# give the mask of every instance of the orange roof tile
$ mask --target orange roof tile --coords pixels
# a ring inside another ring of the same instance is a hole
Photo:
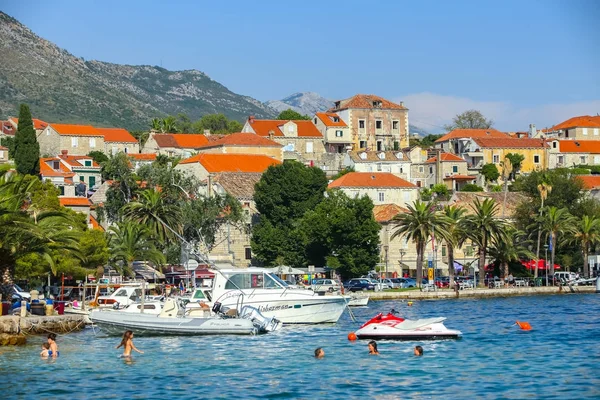
[[[281,162],[270,157],[263,155],[233,154],[220,154],[202,153],[189,158],[178,163],[183,164],[200,163],[209,173],[228,172],[241,172],[252,173],[263,172],[271,165],[281,164]]]
[[[189,148],[192,149],[199,148],[205,146],[209,141],[205,135],[201,134],[172,134],[164,133],[154,135],[153,137],[159,147]]]
[[[155,161],[157,157],[157,154],[153,153],[129,153],[128,156],[133,159],[139,161]]]
[[[600,116],[577,116],[579,117],[574,117],[567,120],[559,124],[554,126],[550,131],[554,131],[577,127],[593,127],[600,128]]]
[[[8,150],[8,148],[3,146],[0,146],[0,150]]]
[[[335,113],[321,112],[323,113],[316,113],[316,116],[323,122],[325,126],[330,127],[347,127],[348,125]],[[337,123],[336,121],[337,118]]]
[[[455,174],[444,178],[444,180],[458,180],[471,181],[476,179],[478,177],[474,176],[464,175],[459,174]]]
[[[227,135],[220,139],[216,141],[209,144],[210,147],[217,146],[249,146],[272,147],[282,147],[282,145],[278,143],[256,134],[252,133],[243,133],[234,133]]]
[[[379,172],[375,173],[371,172],[350,172],[337,179],[329,184],[327,188],[354,187],[395,188],[415,188],[418,187],[409,182],[390,173]]]
[[[45,176],[43,177],[57,176],[72,177],[76,175],[66,166],[62,163],[58,157],[51,157],[49,158],[40,158],[40,175]],[[55,161],[59,161],[59,170],[55,170],[55,169],[47,163],[52,162]]]
[[[507,137],[505,138],[473,138],[474,142],[478,144],[480,147],[487,148],[543,148],[548,146],[544,139],[520,138],[513,138]]]
[[[460,157],[450,153],[441,153],[441,162],[465,162],[467,161]],[[432,157],[425,162],[428,163],[432,163],[436,162],[437,158],[438,157]]]
[[[399,206],[395,204],[384,204],[382,205],[375,205],[373,208],[373,213],[376,221],[380,223],[383,222],[387,222],[393,219],[397,214],[402,213],[408,212],[409,210]]]
[[[291,122],[286,120],[254,120],[250,125],[256,134],[267,138],[272,130],[275,137],[283,137],[285,136],[280,127],[289,122]],[[292,120],[297,125],[298,137],[322,137],[322,135],[311,121],[303,120]]]
[[[32,120],[34,127],[34,129],[38,130],[42,130],[45,129],[48,124],[47,122],[37,119],[33,118]],[[18,125],[18,118],[12,117],[8,119],[14,121],[15,125]]]
[[[378,96],[374,95],[357,94],[355,96],[342,100],[337,101],[336,103],[339,103],[339,107],[332,108],[327,112],[334,112],[339,110],[352,109],[375,109],[373,108],[382,109],[393,109],[404,110],[408,109],[402,105],[404,104],[397,104]],[[373,103],[376,102],[380,102],[381,106],[375,106]]]
[[[61,206],[91,206],[92,204],[90,200],[88,198],[84,197],[60,197],[59,200]]]
[[[98,222],[96,218],[92,215],[90,215],[90,224],[92,225],[92,229],[100,230],[101,231],[105,231],[105,230]]]
[[[580,175],[576,178],[579,179],[583,182],[584,189],[591,190],[600,188],[600,175]]]
[[[90,125],[84,125],[62,124],[57,124],[51,123],[50,125],[55,131],[61,135],[89,136],[104,136],[97,129]]]
[[[96,128],[104,137],[105,142],[110,142],[131,143],[137,143],[138,141],[126,130],[122,128]]]
[[[441,142],[447,141],[451,139],[466,138],[476,138],[480,137],[497,138],[504,138],[511,137],[507,134],[499,131],[493,128],[487,129],[456,129],[446,134],[440,138],[436,140],[436,143]]]
[[[600,140],[559,140],[559,151],[562,153],[585,153],[600,154]]]

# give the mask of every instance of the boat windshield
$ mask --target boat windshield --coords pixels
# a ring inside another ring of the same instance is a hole
[[[276,275],[272,274],[266,274],[270,277],[276,281],[280,286],[284,287],[284,288],[289,286],[289,284]]]
[[[275,275],[259,272],[249,272],[247,273],[235,273],[227,277],[227,282],[224,289],[279,289],[287,287],[287,284]]]

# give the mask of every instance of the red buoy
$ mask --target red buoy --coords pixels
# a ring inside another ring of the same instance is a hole
[[[352,332],[348,334],[348,340],[353,341],[357,340],[357,337],[355,333],[353,332]]]
[[[516,321],[516,324],[521,328],[519,329],[528,331],[532,329],[531,325],[527,322],[524,322]]]

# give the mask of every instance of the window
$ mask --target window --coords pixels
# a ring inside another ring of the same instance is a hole
[[[564,158],[561,154],[559,157],[558,155],[558,164],[563,164],[564,160]]]
[[[251,260],[252,258],[252,254],[251,249],[250,247],[246,247],[245,250],[245,259],[247,260]]]
[[[78,146],[78,139],[77,137],[73,137],[72,139],[71,137],[71,144],[73,148],[79,147]]]
[[[112,149],[112,154],[115,155],[116,155],[118,151],[118,147],[117,146],[113,146]]]
[[[419,167],[419,172],[422,173],[424,172],[424,167],[422,166]]]
[[[385,193],[383,192],[379,192],[378,195],[378,199],[380,202],[384,202],[385,200]]]
[[[383,149],[383,143],[381,141],[377,141],[377,151],[382,151]]]
[[[399,121],[394,120],[393,122],[392,120],[392,128],[393,130],[397,130],[399,125]]]
[[[85,177],[83,176],[78,177],[80,178],[80,182],[85,182]]]
[[[359,129],[365,129],[365,120],[359,120]]]
[[[295,147],[294,143],[289,143],[283,148],[284,152],[291,152],[295,151]]]
[[[442,257],[445,257],[447,254],[447,248],[444,244],[442,247]]]
[[[456,165],[452,167],[453,174],[454,173],[458,173],[458,165],[457,167]]]
[[[465,251],[465,255],[468,257],[473,256],[473,247],[471,245],[467,245],[469,246],[466,246]]]
[[[315,126],[317,123],[317,119],[315,116],[314,121]]]
[[[433,174],[433,167],[430,166],[429,169],[429,173],[432,174]]]
[[[89,187],[92,188],[95,186],[96,178],[94,176],[90,176],[89,179]]]
[[[128,149],[126,146],[124,149],[124,153],[127,154],[128,153]]]
[[[581,164],[586,164],[586,157],[584,156],[580,156],[580,160]]]
[[[600,133],[600,129],[598,128],[594,128],[594,136],[598,136]]]
[[[343,137],[343,131],[341,130],[336,130],[335,136],[338,137]]]
[[[600,164],[600,156],[594,156],[594,164]]]
[[[309,153],[313,153],[313,142],[307,142],[306,145],[306,152]]]
[[[552,146],[555,150],[557,147],[557,141],[553,141]]]
[[[376,129],[382,129],[382,122],[381,120],[377,120],[376,123]]]
[[[242,289],[263,288],[263,273],[239,273],[238,274],[234,274],[229,277],[225,286],[225,289]]]
[[[89,167],[93,166],[92,165],[92,161],[90,160],[84,160],[84,166]]]
[[[379,163],[377,165],[377,171],[380,172],[382,171],[382,165],[383,164]]]
[[[58,161],[53,161],[53,169],[55,170],[59,170],[60,166],[60,162]]]
[[[584,135],[588,135],[588,131],[587,128],[582,128],[582,134]]]
[[[288,127],[288,133],[290,133],[294,132],[294,126],[290,124]]]
[[[534,155],[534,162],[535,164],[539,164],[540,162],[540,156],[538,155]]]
[[[0,150],[0,159],[3,159],[4,157],[4,151],[2,150]]]
[[[403,173],[403,168],[401,167],[399,167],[399,173],[403,174],[401,173]]]
[[[365,141],[360,141],[359,144],[359,148],[363,149],[367,147],[367,142]]]
[[[94,138],[90,138],[89,141],[89,147],[91,148],[95,148],[96,146],[96,139]]]
[[[493,155],[493,163],[499,163],[499,155]]]

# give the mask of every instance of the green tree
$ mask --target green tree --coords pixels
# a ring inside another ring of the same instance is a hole
[[[15,148],[15,141],[14,137],[6,136],[7,137],[0,138],[0,145],[8,148],[8,156],[9,160],[14,158]]]
[[[332,179],[332,180],[336,180],[345,175],[351,172],[355,172],[355,171],[354,167],[345,167],[345,168],[339,171]]]
[[[493,120],[488,120],[482,115],[480,111],[476,110],[468,110],[464,112],[455,116],[451,124],[444,126],[444,130],[451,131],[455,129],[490,129],[493,125]]]
[[[18,127],[15,136],[15,153],[14,158],[17,171],[21,174],[38,175],[40,170],[39,160],[40,156],[40,150],[29,107],[25,104],[21,104],[20,109]]]
[[[295,111],[290,108],[290,109],[285,110],[280,113],[277,118],[279,120],[311,120],[311,117],[307,115],[303,115]]]
[[[123,207],[132,200],[137,193],[138,189],[138,184],[135,176],[132,172],[130,166],[131,165],[127,155],[122,152],[118,152],[102,165],[102,175],[104,179],[110,181],[110,185],[106,193],[107,199],[103,206],[98,208],[99,212],[98,214],[101,220],[105,217],[112,222],[120,220],[121,216],[120,212]]]
[[[552,244],[550,265],[549,272],[550,277],[554,275],[554,267],[556,248],[559,241],[559,237],[563,237],[567,235],[571,235],[575,233],[575,229],[576,219],[570,214],[566,208],[559,209],[556,207],[547,207],[546,212],[542,218],[542,230],[549,238],[549,242]]]
[[[475,184],[468,183],[463,186],[460,191],[463,192],[482,192],[484,191],[483,187],[479,186]]]
[[[158,118],[154,118],[151,120],[150,127],[151,129],[157,132],[160,132],[164,133],[164,131],[163,120]]]
[[[108,261],[110,255],[108,245],[108,241],[106,235],[103,231],[95,229],[87,230],[82,233],[79,239],[79,247],[82,255],[81,262],[81,266],[90,270],[94,270],[100,266],[104,266]]]
[[[592,216],[585,215],[580,219],[578,219],[575,229],[574,234],[571,238],[567,238],[567,243],[572,242],[576,243],[581,249],[583,260],[583,269],[585,277],[590,277],[590,274],[588,260],[590,249],[600,243],[600,219],[596,216],[592,215]]]
[[[147,189],[141,192],[138,199],[129,203],[123,207],[123,216],[126,221],[130,221],[147,227],[151,236],[161,244],[169,240],[173,240],[182,233],[182,218],[181,209],[177,205],[168,203],[165,199],[162,193],[152,189]]]
[[[499,206],[491,199],[486,199],[482,202],[477,198],[470,206],[474,213],[465,217],[463,224],[467,237],[477,244],[478,248],[479,258],[478,269],[479,267],[479,286],[484,287],[484,280],[487,250],[491,240],[494,238],[499,241],[506,241],[511,239],[506,238],[505,221],[497,219],[498,210]]]
[[[520,171],[522,163],[525,159],[524,155],[517,153],[508,153],[505,158],[509,160],[512,167],[511,175],[513,180],[515,178],[516,174]]]
[[[428,134],[421,139],[417,140],[417,144],[424,148],[428,148],[434,146],[436,140],[440,139],[440,138],[445,135],[441,134]]]
[[[423,265],[425,249],[428,242],[434,236],[439,239],[448,237],[447,229],[450,223],[446,217],[435,210],[435,204],[417,201],[412,205],[407,205],[408,212],[399,214],[393,218],[392,223],[393,228],[395,229],[391,237],[392,240],[397,237],[405,238],[414,242],[416,246],[417,258],[417,263],[416,267],[417,273],[417,285],[421,287]]]
[[[175,117],[176,118],[176,122],[175,123],[177,127],[179,133],[195,133],[193,132],[192,131],[192,122],[188,116],[186,114],[182,113],[178,113]]]
[[[202,133],[206,130],[209,130],[213,134],[227,134],[242,131],[243,125],[239,122],[234,120],[230,120],[223,114],[210,114],[204,116],[199,120],[192,124],[192,129],[196,132]]]
[[[162,120],[162,129],[164,133],[176,133],[178,132],[178,128],[176,124],[176,117],[172,116],[168,116]]]
[[[112,265],[119,269],[122,275],[133,276],[133,262],[137,260],[142,261],[149,261],[158,266],[162,266],[166,260],[164,256],[156,247],[155,243],[146,227],[137,223],[128,221],[111,226],[109,230],[109,244],[111,257],[110,261]]]
[[[446,228],[447,236],[446,234],[445,241],[447,246],[448,254],[449,277],[450,287],[454,287],[454,249],[461,246],[464,242],[466,235],[463,229],[463,222],[465,217],[466,209],[453,205],[444,207],[443,213],[447,220],[448,224]]]
[[[443,184],[436,184],[431,188],[432,194],[434,193],[436,194],[436,198],[438,201],[447,200],[449,199],[450,192],[446,185],[442,183]]]
[[[100,151],[92,151],[88,153],[88,156],[92,158],[96,163],[101,164],[109,160],[109,158],[104,152]]]
[[[513,262],[517,262],[524,258],[530,259],[534,256],[532,252],[528,250],[524,244],[527,243],[525,233],[516,229],[513,227],[507,226],[504,234],[492,236],[492,240],[489,249],[490,258],[494,260],[494,263],[499,264],[503,279],[509,275],[509,264]]]
[[[486,181],[486,182],[495,181],[499,178],[500,174],[496,165],[492,163],[489,163],[482,166],[481,174],[485,177]]]

